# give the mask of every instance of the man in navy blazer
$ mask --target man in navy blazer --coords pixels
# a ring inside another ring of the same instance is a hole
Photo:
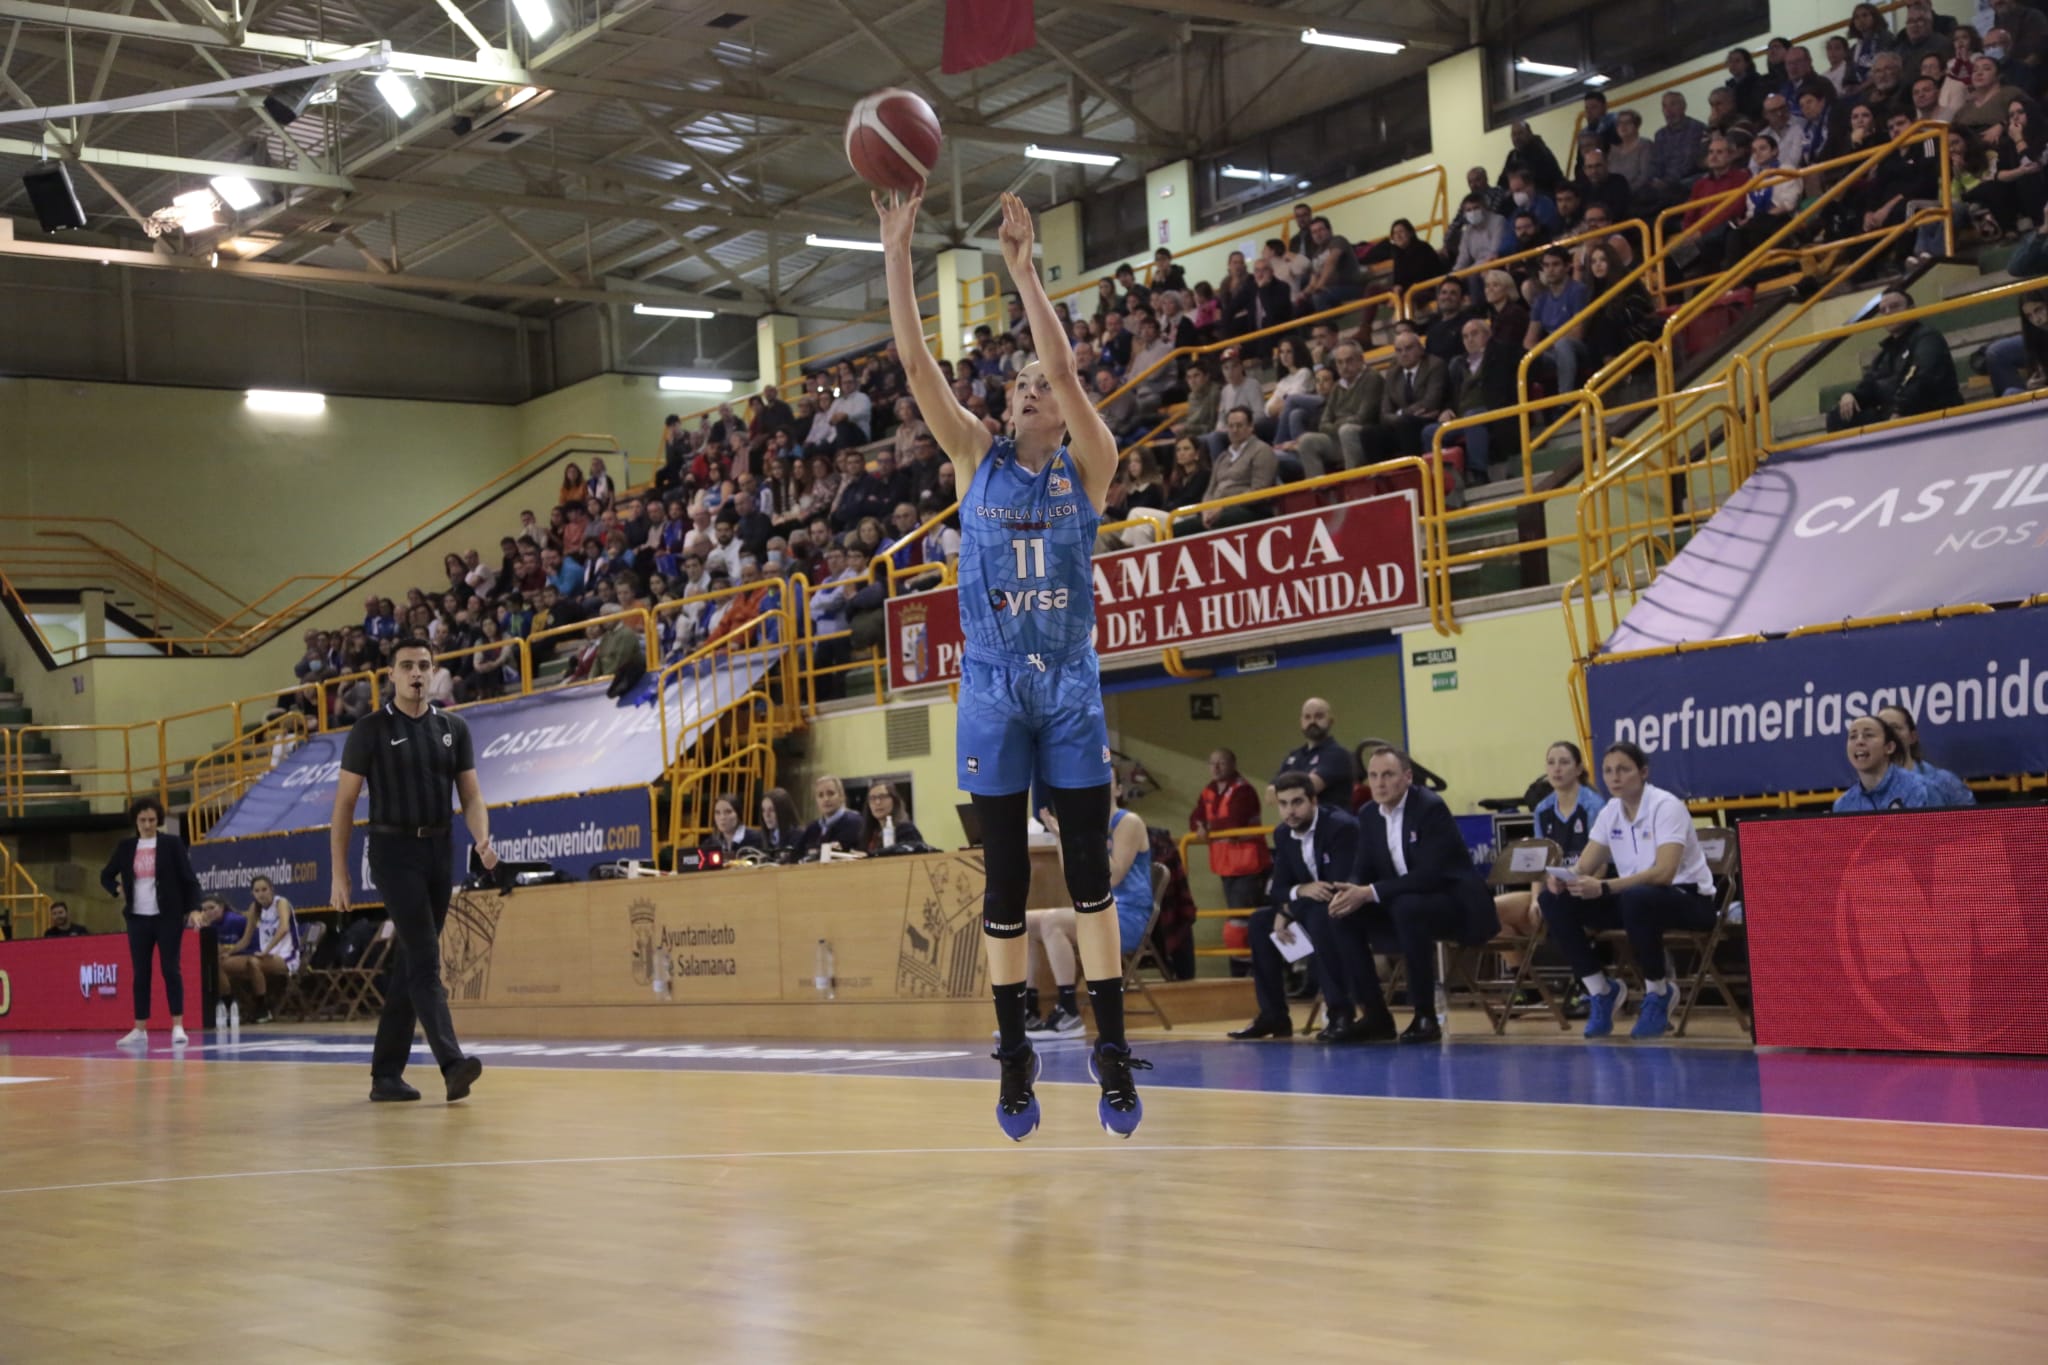
[[[1383,1032],[1387,1039],[1394,1037],[1393,1023],[1382,1005],[1377,1016],[1357,1021],[1329,914],[1330,901],[1358,864],[1359,825],[1351,815],[1335,807],[1320,804],[1313,779],[1305,772],[1286,772],[1274,781],[1274,792],[1283,820],[1274,833],[1274,862],[1269,905],[1250,916],[1249,935],[1259,1014],[1250,1025],[1229,1035],[1235,1039],[1291,1038],[1293,1027],[1285,991],[1285,958],[1272,940],[1276,930],[1289,937],[1306,933],[1315,950],[1313,961],[1330,1023],[1316,1036],[1322,1041],[1365,1041],[1365,1032]]]
[[[1353,882],[1334,893],[1328,907],[1350,992],[1364,1002],[1381,997],[1373,955],[1375,940],[1383,942],[1389,928],[1397,939],[1407,967],[1407,990],[1415,1018],[1399,1036],[1402,1043],[1437,1042],[1442,1034],[1434,1010],[1437,941],[1451,941],[1468,946],[1484,943],[1499,930],[1492,898],[1445,801],[1425,787],[1414,786],[1412,766],[1405,754],[1390,746],[1380,746],[1368,758],[1366,778],[1373,800],[1359,815],[1359,860]]]

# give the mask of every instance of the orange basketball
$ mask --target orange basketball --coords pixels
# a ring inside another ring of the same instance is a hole
[[[942,140],[940,124],[930,105],[916,93],[890,87],[858,100],[850,114],[845,131],[845,149],[850,166],[860,177],[879,190],[909,192],[921,190],[936,164]]]

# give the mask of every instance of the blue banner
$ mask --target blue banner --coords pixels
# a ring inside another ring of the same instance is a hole
[[[1603,649],[1612,654],[1754,634],[1773,635],[1812,625],[1962,604],[2024,601],[2048,586],[2048,461],[2042,457],[2048,420],[2037,406],[2025,405],[1985,415],[1896,430],[1773,458],[1743,484],[1641,595]]]
[[[603,682],[459,708],[471,731],[480,786],[493,806],[609,788],[652,784],[666,768],[660,740],[661,718],[653,704],[651,680],[624,700],[609,699]],[[329,825],[347,730],[312,735],[255,785],[211,831],[218,840]],[[768,667],[766,657],[756,654],[671,686],[666,701],[670,744],[696,736],[718,709],[744,694]],[[367,793],[357,804],[356,822],[367,820]]]
[[[491,809],[491,840],[503,859],[516,862],[547,862],[576,878],[587,878],[596,865],[621,859],[652,857],[651,812],[645,787]],[[238,908],[246,904],[249,881],[258,874],[270,878],[278,892],[300,908],[328,905],[331,871],[328,830],[319,829],[200,841],[190,847],[194,868],[204,891],[226,893]],[[365,829],[359,825],[351,833],[350,854],[353,893],[358,902],[374,903],[379,897],[368,867]],[[456,820],[450,850],[454,878],[458,883],[466,874],[471,843],[466,826]]]
[[[1688,798],[1730,797],[1842,787],[1853,778],[1844,752],[1847,721],[1895,703],[1914,713],[1927,760],[1968,778],[2048,770],[2048,608],[2032,608],[1698,650],[1674,655],[1593,664],[1586,672],[1597,749],[1617,740],[1633,740],[1651,756],[1655,783]]]

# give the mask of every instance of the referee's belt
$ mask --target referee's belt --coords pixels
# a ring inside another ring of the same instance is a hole
[[[446,835],[452,826],[446,824],[426,826],[405,826],[390,824],[371,823],[367,828],[370,834],[410,838],[426,839]]]

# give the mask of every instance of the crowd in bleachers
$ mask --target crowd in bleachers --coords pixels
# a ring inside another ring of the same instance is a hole
[[[1435,448],[1453,450],[1453,490],[1515,471],[1520,453],[1512,419],[1438,430],[1515,404],[1524,356],[1541,346],[1529,376],[1539,391],[1566,392],[1663,324],[1641,281],[1621,285],[1649,244],[1626,224],[1693,201],[1672,273],[1704,277],[1745,256],[1840,173],[1761,180],[1880,144],[1918,118],[1950,122],[1946,148],[1925,140],[1902,147],[1809,226],[1812,237],[1842,238],[1896,224],[1937,198],[1940,157],[1955,169],[1956,219],[1965,236],[2005,237],[2032,226],[2047,189],[2039,146],[2048,15],[2017,0],[1998,0],[1965,25],[1909,5],[1895,30],[1866,4],[1820,50],[1775,38],[1760,58],[1736,48],[1701,120],[1677,90],[1661,95],[1661,126],[1648,132],[1643,111],[1586,93],[1580,137],[1564,159],[1519,121],[1497,175],[1475,166],[1440,243],[1401,218],[1380,238],[1353,242],[1305,202],[1253,258],[1231,252],[1217,281],[1193,281],[1163,246],[1144,275],[1127,265],[1055,307],[1107,422],[1130,452],[1110,495],[1101,550],[1147,544],[1170,521],[1177,535],[1234,524],[1269,512],[1268,500],[1191,513],[1183,508]],[[894,344],[808,372],[791,395],[771,386],[743,404],[667,422],[651,486],[621,490],[600,456],[566,468],[555,506],[523,513],[492,554],[448,555],[444,581],[366,603],[362,623],[307,635],[301,685],[375,669],[399,633],[419,633],[447,652],[433,689],[443,702],[493,697],[519,681],[519,640],[571,680],[613,675],[640,651],[636,608],[656,609],[658,655],[671,661],[792,599],[829,670],[878,645],[888,592],[938,583],[958,546],[953,472],[909,398]],[[959,403],[1000,432],[1012,380],[1036,355],[1030,327],[1013,297],[1001,322],[980,328],[966,357],[940,363]],[[2035,324],[1986,355],[1999,393],[2029,384],[2048,358],[2047,330]],[[1882,373],[1831,416],[1844,426],[1914,406],[1872,404]],[[346,722],[372,704],[361,680],[325,693],[331,720]],[[1939,224],[1901,246],[1923,259],[1943,249]],[[303,686],[280,704],[311,713],[320,695]],[[1412,317],[1379,301],[1416,290]],[[589,622],[580,638],[546,633]]]

